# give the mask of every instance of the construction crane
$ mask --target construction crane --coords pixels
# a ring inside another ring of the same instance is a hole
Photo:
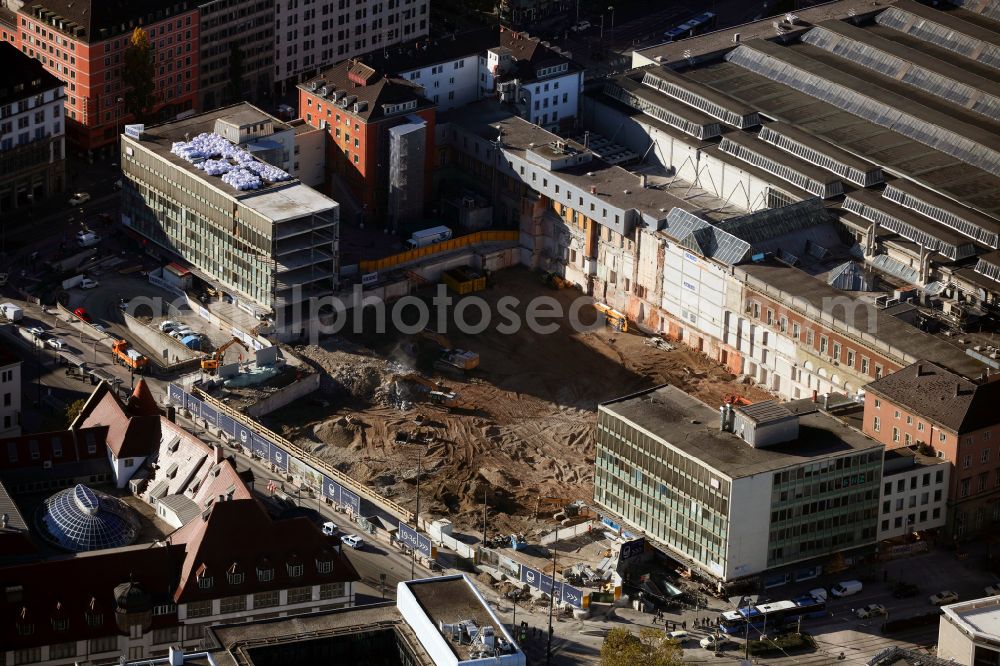
[[[236,344],[242,347],[245,351],[249,352],[249,349],[244,342],[234,337],[231,340],[217,348],[212,357],[201,360],[201,369],[213,374],[219,367],[227,349]]]

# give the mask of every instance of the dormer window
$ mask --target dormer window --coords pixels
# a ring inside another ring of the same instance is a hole
[[[328,560],[320,559],[316,559],[316,568],[318,573],[323,574],[328,574],[332,572],[332,561]]]
[[[258,582],[269,582],[273,580],[274,576],[274,569],[269,566],[263,566],[265,567],[258,566],[257,571]]]
[[[196,579],[200,589],[212,589],[214,582],[214,578],[210,575],[208,575],[207,569],[207,565],[203,564],[196,570]]]
[[[93,627],[100,627],[103,623],[103,615],[100,611],[96,598],[97,597],[92,597],[85,611],[85,620],[88,626]]]
[[[27,636],[34,633],[34,623],[30,621],[27,607],[22,607],[20,612],[16,621],[16,626],[17,634],[23,636]]]
[[[300,563],[289,563],[285,566],[287,566],[288,575],[294,578],[302,576],[304,572],[304,566]]]
[[[231,585],[238,585],[244,582],[244,573],[239,569],[238,564],[234,562],[227,571],[226,575],[227,577],[227,582]]]
[[[69,623],[68,619],[64,618],[52,618],[52,626],[55,631],[64,631],[68,629]]]

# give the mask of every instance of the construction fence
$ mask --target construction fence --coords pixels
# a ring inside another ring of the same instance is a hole
[[[264,426],[197,389],[193,389],[197,395],[185,391],[182,387],[172,383],[168,385],[167,397],[170,403],[191,412],[192,417],[203,420],[207,427],[216,429],[261,459],[267,461],[282,473],[298,476],[332,502],[349,509],[356,515],[361,514],[361,497],[404,522],[410,522],[414,519],[411,511],[373,491],[364,485],[306,452]]]
[[[454,238],[424,247],[414,249],[379,259],[371,260],[364,260],[359,263],[359,269],[362,274],[367,274],[392,268],[416,261],[426,257],[460,249],[473,245],[495,242],[517,242],[519,238],[519,231],[482,231]]]

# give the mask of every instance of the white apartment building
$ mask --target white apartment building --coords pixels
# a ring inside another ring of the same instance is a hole
[[[946,459],[918,454],[916,447],[887,450],[883,467],[883,485],[881,493],[880,525],[878,535],[880,541],[886,539],[942,527],[946,524],[948,490],[951,465]]]
[[[429,0],[275,0],[275,80],[280,94],[316,74],[323,68],[349,58],[427,36],[429,29]]]
[[[20,417],[21,411],[21,360],[5,349],[0,349],[0,437],[9,437],[21,435]]]
[[[939,626],[937,657],[950,663],[962,666],[975,666],[1000,663],[1000,596],[990,596],[983,598],[952,604],[944,607]]]
[[[65,102],[64,84],[54,76],[48,73],[38,61],[20,52],[12,43],[0,42],[0,69],[5,72],[4,79],[0,84],[0,212],[29,205],[62,191],[65,177],[65,128],[63,107]]]
[[[489,49],[481,66],[480,85],[483,97],[498,95],[500,100],[515,107],[519,116],[546,129],[554,131],[572,126],[578,113],[580,97],[583,89],[583,69],[557,49],[544,45],[536,38],[531,38],[520,33],[506,31],[501,34],[501,46]]]

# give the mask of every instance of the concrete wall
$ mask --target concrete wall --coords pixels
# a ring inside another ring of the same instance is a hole
[[[320,377],[319,373],[313,373],[271,394],[247,408],[246,413],[252,417],[257,418],[272,412],[318,389],[320,384]]]
[[[323,186],[325,178],[326,152],[326,131],[306,126],[305,130],[295,134],[295,147],[297,151],[293,156],[292,175],[310,187],[319,188]]]
[[[732,579],[759,573],[766,570],[768,549],[772,480],[772,472],[766,472],[757,475],[735,479],[732,484],[726,569],[726,579]]]
[[[151,351],[155,351],[158,355],[154,358],[150,358],[151,362],[163,367],[169,366],[202,357],[201,355],[188,348],[179,341],[159,331],[144,324],[127,313],[122,312],[128,332],[132,335]]]
[[[947,615],[942,615],[939,625],[937,652],[938,659],[953,660],[957,664],[964,666],[972,666],[973,661],[974,645],[972,639],[957,628]]]

